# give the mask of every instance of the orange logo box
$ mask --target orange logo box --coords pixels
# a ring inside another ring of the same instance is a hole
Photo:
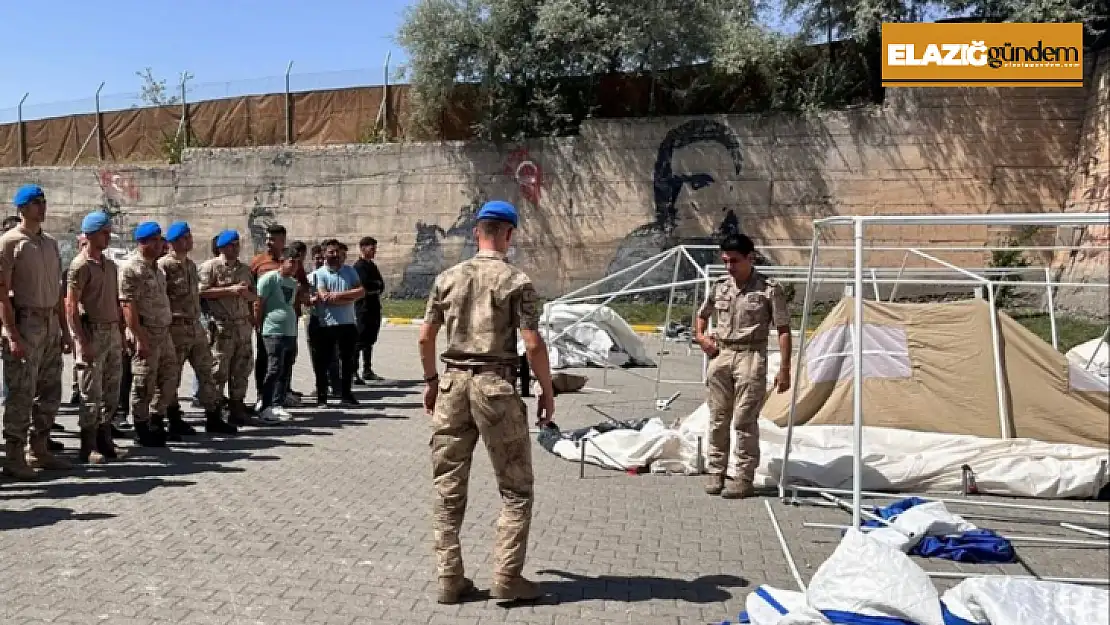
[[[1083,87],[1083,25],[1079,23],[883,23],[882,28],[882,85],[886,87]]]

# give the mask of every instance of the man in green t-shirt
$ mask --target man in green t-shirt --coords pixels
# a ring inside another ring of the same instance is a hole
[[[266,351],[267,363],[261,390],[259,419],[266,424],[289,420],[292,416],[282,407],[287,391],[286,387],[297,343],[297,315],[294,307],[299,283],[294,277],[301,260],[299,251],[293,245],[282,249],[279,268],[260,275],[256,285],[258,300],[255,306],[256,323],[260,328]]]

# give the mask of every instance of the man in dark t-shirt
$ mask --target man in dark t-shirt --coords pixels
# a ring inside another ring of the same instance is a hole
[[[362,361],[362,379],[368,382],[383,379],[373,371],[372,360],[372,351],[378,337],[382,321],[381,295],[384,290],[384,281],[380,272],[373,260],[377,250],[377,240],[367,235],[359,241],[360,258],[353,265],[365,290],[365,296],[356,302],[356,321],[358,328],[358,346]]]

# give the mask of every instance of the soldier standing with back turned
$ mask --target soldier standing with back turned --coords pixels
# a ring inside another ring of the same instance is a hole
[[[418,344],[426,382],[423,406],[433,416],[431,445],[435,499],[433,521],[439,585],[437,601],[452,604],[474,591],[474,583],[464,575],[459,534],[465,513],[472,456],[480,433],[487,449],[503,501],[497,528],[491,597],[502,600],[531,600],[542,596],[536,584],[522,577],[534,501],[531,447],[526,409],[514,386],[517,361],[516,333],[519,329],[543,392],[538,401],[538,425],[546,426],[554,411],[553,391],[546,346],[540,334],[536,292],[529,277],[505,259],[518,222],[517,209],[507,202],[494,201],[486,204],[478,211],[475,232],[478,255],[439,274],[430,294]],[[436,335],[445,326],[449,345],[440,358],[447,365],[441,379],[435,364]]]
[[[176,393],[178,382],[175,371],[176,354],[169,328],[172,321],[164,274],[158,269],[157,262],[163,251],[164,243],[160,226],[155,222],[143,222],[136,227],[134,234],[137,246],[120,269],[119,282],[119,297],[122,304],[126,324],[134,340],[134,350],[131,362],[132,376],[131,409],[137,439],[140,445],[148,447],[164,447],[168,437],[164,416],[170,400]]]
[[[767,387],[767,344],[771,325],[777,329],[781,361],[775,384],[779,394],[789,389],[791,344],[789,309],[780,284],[756,271],[754,267],[755,245],[745,234],[727,235],[720,247],[722,260],[728,272],[713,285],[698,313],[695,323],[695,340],[711,359],[707,369],[708,404],[710,415],[708,450],[708,482],[705,488],[707,494],[736,499],[753,496],[754,475],[760,461],[758,418]],[[725,486],[730,444],[730,428],[736,431],[737,478]],[[709,318],[716,318],[714,336],[705,335]]]
[[[111,431],[111,422],[116,412],[121,384],[124,337],[124,328],[118,292],[118,267],[104,252],[111,240],[111,218],[104,210],[87,214],[81,225],[83,245],[69,266],[66,308],[69,325],[73,332],[76,349],[74,369],[76,373],[79,396],[78,422],[81,440],[79,459],[81,463],[95,463],[126,456],[126,451],[115,448]]]
[[[0,321],[3,327],[3,373],[8,393],[4,407],[3,420],[6,455],[2,473],[20,480],[35,479],[34,469],[63,470],[72,468],[71,463],[50,453],[48,439],[62,398],[62,354],[70,352],[71,342],[65,321],[60,250],[56,240],[42,230],[47,204],[44,191],[38,185],[26,185],[17,190],[13,202],[21,217],[20,224],[0,236]],[[30,466],[24,450],[30,432]]]

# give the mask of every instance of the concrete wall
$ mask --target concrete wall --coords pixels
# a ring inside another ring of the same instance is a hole
[[[7,198],[22,181],[43,183],[51,201],[48,230],[71,238],[82,214],[100,205],[111,209],[125,231],[143,219],[189,219],[201,242],[224,226],[249,231],[260,247],[266,223],[283,222],[295,239],[314,240],[335,235],[353,244],[366,233],[379,238],[379,262],[393,294],[422,296],[439,270],[470,253],[474,209],[486,198],[507,198],[519,204],[524,225],[513,257],[533,276],[543,295],[554,296],[679,243],[707,242],[713,232],[738,227],[764,245],[809,245],[812,218],[838,214],[1063,211],[1070,194],[1079,136],[1092,97],[1105,99],[1105,80],[1099,97],[1084,89],[895,89],[886,104],[801,119],[787,116],[742,116],[590,121],[578,137],[502,146],[468,143],[190,150],[180,166],[0,169],[0,193]],[[1000,234],[979,227],[885,229],[872,232],[874,243],[924,242],[978,245]],[[798,252],[767,250],[766,255],[778,263],[800,263],[805,257]],[[822,264],[846,264],[847,253],[824,253]],[[897,266],[903,255],[869,261]],[[958,261],[981,265],[986,259],[976,254]],[[672,266],[657,275],[669,279]]]
[[[1067,212],[1102,212],[1110,210],[1110,50],[1106,50],[1085,81],[1089,85],[1084,127],[1081,131],[1076,160],[1066,207]],[[1083,249],[1058,259],[1062,281],[1106,283],[1110,278],[1110,226],[1100,226],[1085,229],[1074,233],[1074,239]],[[1057,298],[1057,308],[1078,312],[1105,319],[1110,317],[1110,297],[1105,289],[1079,288],[1061,288]]]

